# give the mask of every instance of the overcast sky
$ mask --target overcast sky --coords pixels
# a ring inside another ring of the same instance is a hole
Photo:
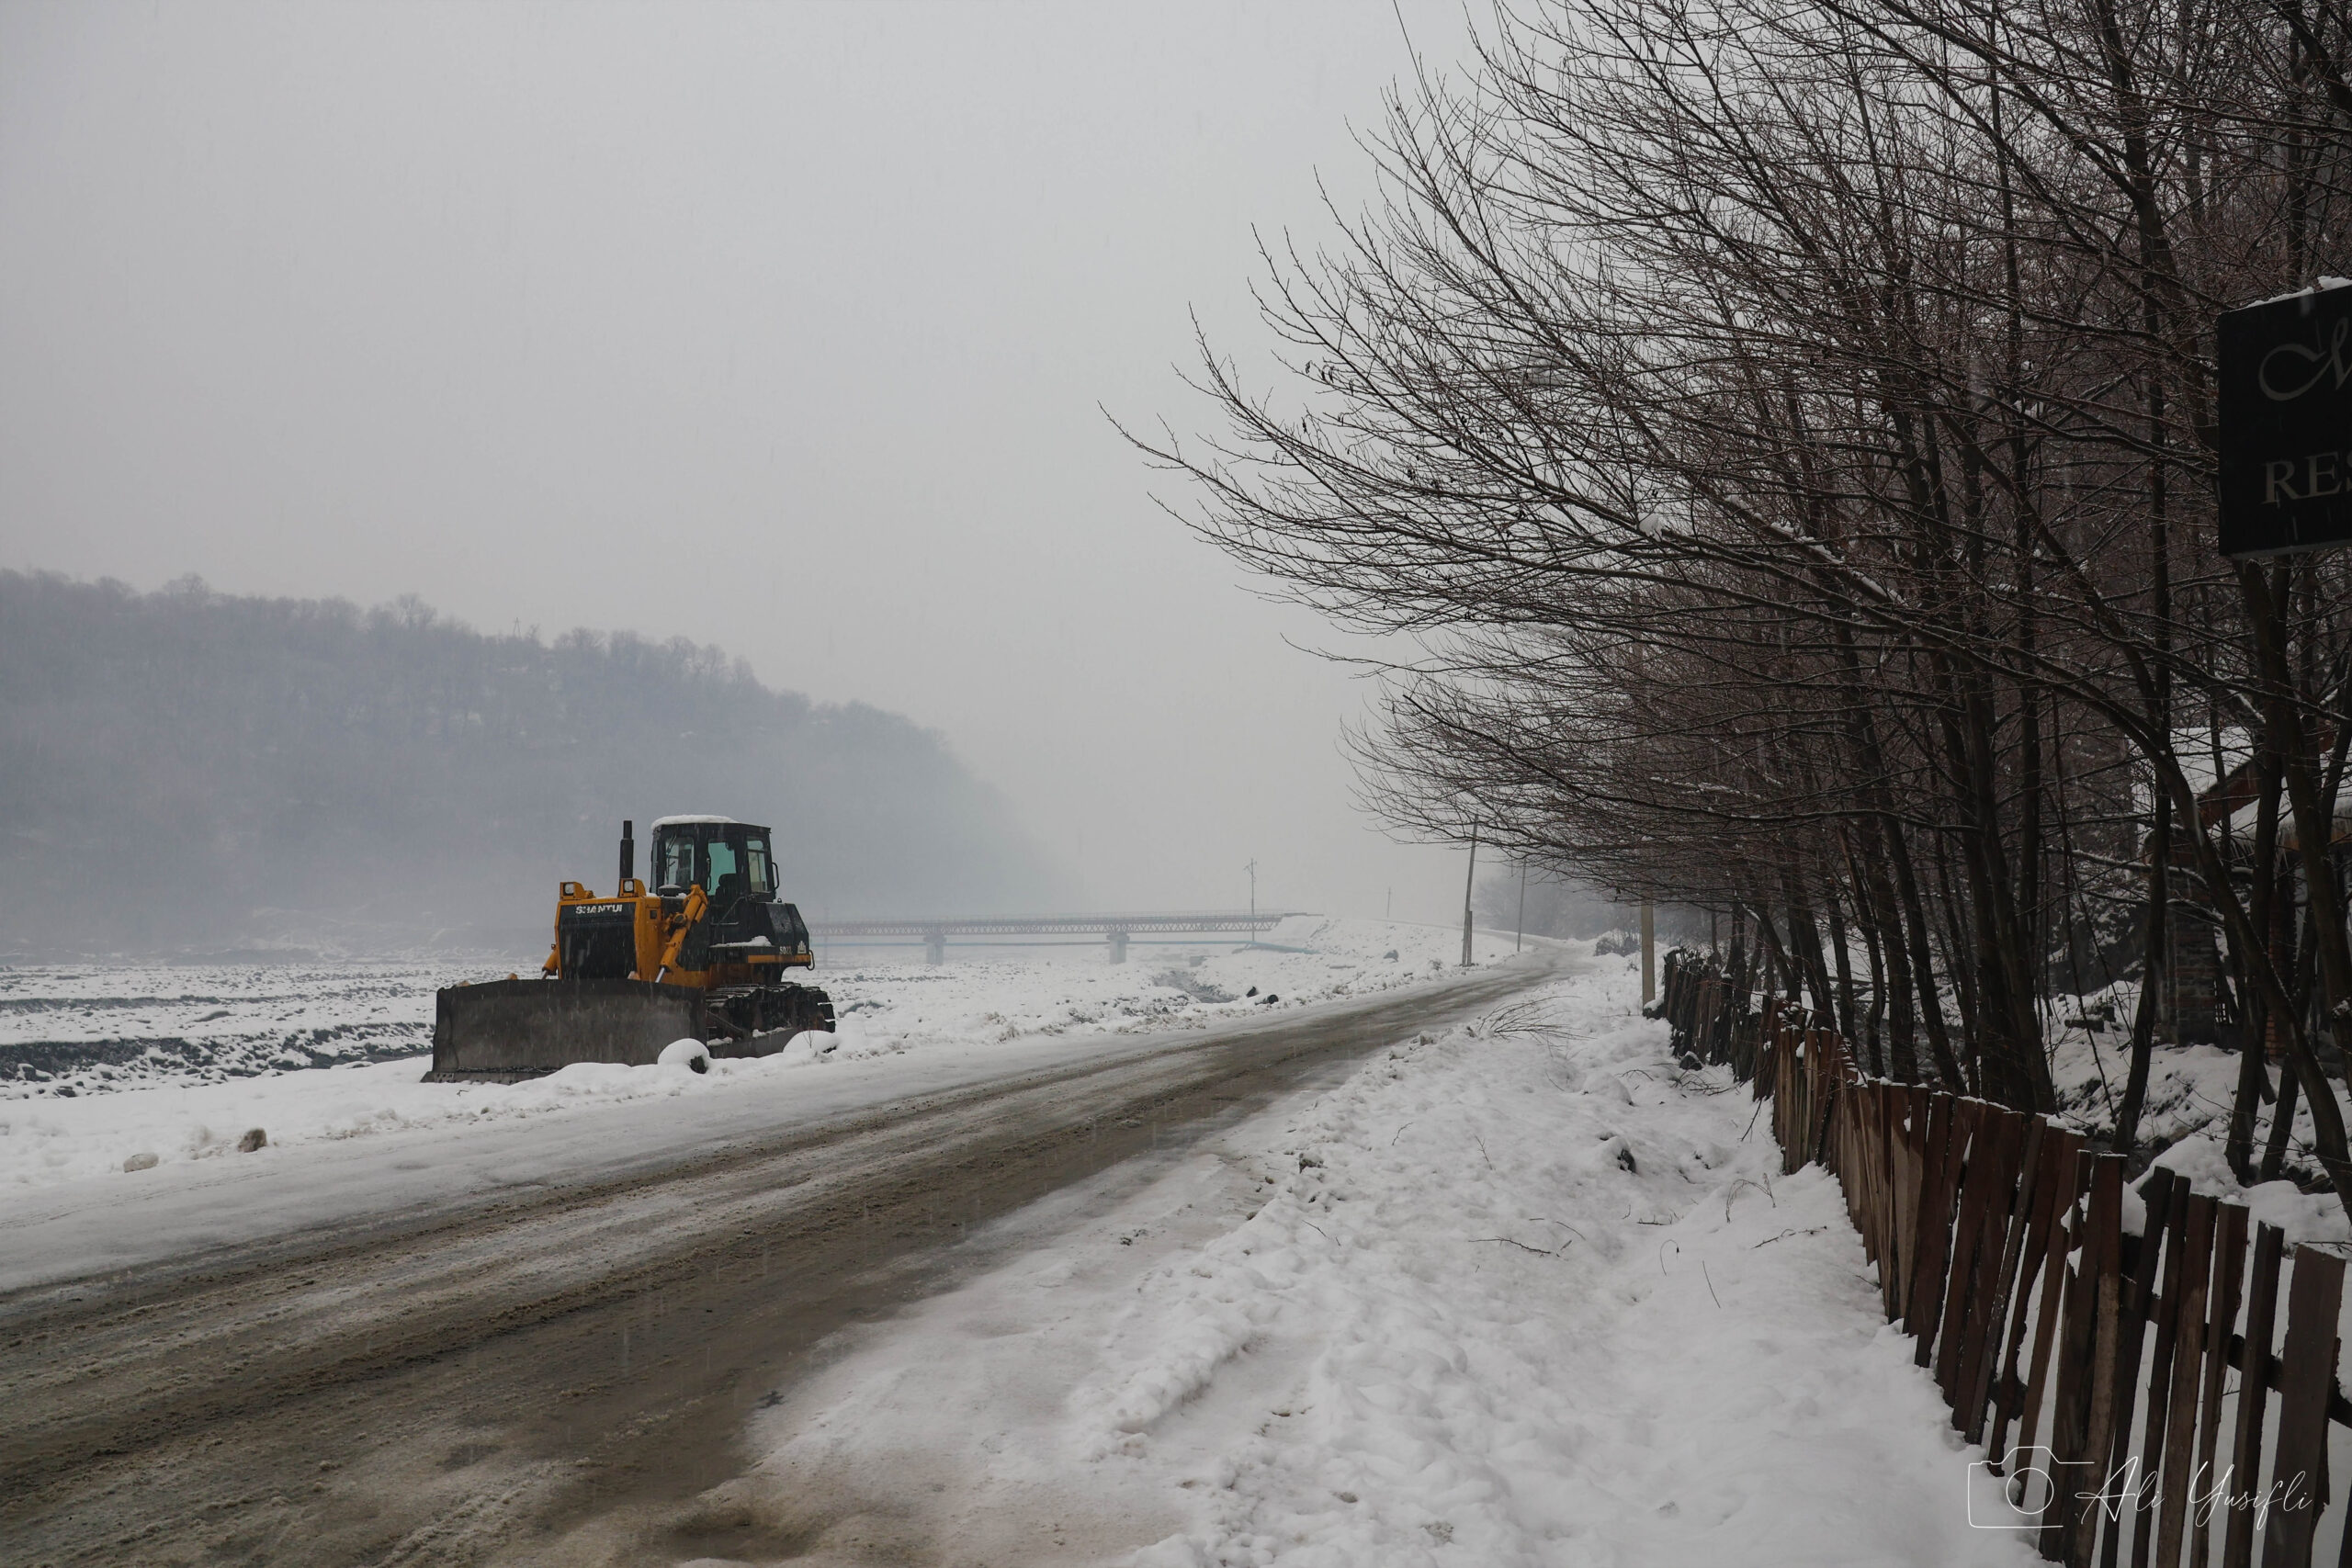
[[[0,3],[0,563],[153,586],[192,571],[222,591],[383,602],[410,592],[480,628],[621,627],[721,644],[775,685],[891,708],[937,729],[1079,875],[1095,907],[1238,905],[1255,856],[1262,902],[1364,914],[1458,919],[1462,852],[1390,844],[1355,807],[1338,731],[1363,709],[1363,687],[1284,641],[1334,645],[1312,616],[1254,598],[1235,566],[1154,508],[1184,493],[1136,459],[1102,416],[1202,430],[1210,412],[1178,382],[1193,314],[1245,362],[1265,344],[1250,299],[1253,229],[1322,236],[1317,179],[1351,208],[1371,186],[1354,141],[1411,57],[1456,58],[1467,24],[1445,3],[1213,5],[112,6],[53,6]]]

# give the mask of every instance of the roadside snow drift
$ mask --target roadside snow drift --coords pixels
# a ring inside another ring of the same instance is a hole
[[[1970,1528],[1973,1473],[1909,1343],[1880,1322],[1876,1292],[1835,1184],[1816,1168],[1785,1178],[1747,1093],[1721,1068],[1684,1074],[1665,1053],[1666,1027],[1634,1017],[1637,979],[1614,959],[1442,1038],[1406,1040],[1329,1090],[1296,1097],[1123,1194],[1105,1186],[1091,1216],[1050,1221],[1060,1239],[886,1325],[844,1336],[840,1359],[754,1423],[758,1467],[703,1505],[763,1517],[809,1541],[808,1562],[854,1561],[852,1539],[965,1561],[1127,1562],[1147,1568],[1217,1564],[2008,1563],[2034,1561],[2018,1535]]]

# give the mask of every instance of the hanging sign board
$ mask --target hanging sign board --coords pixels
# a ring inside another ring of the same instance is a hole
[[[2335,288],[2291,296],[2222,314],[2218,319],[2219,549],[2234,558],[2272,556],[2352,542],[2352,288]]]

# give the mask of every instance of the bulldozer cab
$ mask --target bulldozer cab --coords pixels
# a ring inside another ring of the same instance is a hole
[[[692,886],[700,886],[713,907],[724,912],[746,896],[763,900],[772,898],[779,886],[766,828],[718,818],[664,818],[654,823],[651,863],[657,893],[665,897],[682,897]]]
[[[682,911],[685,896],[698,886],[707,901],[709,919],[697,927],[685,951],[685,967],[700,972],[715,955],[723,961],[768,962],[767,953],[786,953],[785,963],[810,962],[808,932],[796,908],[778,899],[779,878],[768,829],[719,817],[672,817],[654,822],[650,868],[656,879],[654,892],[673,914]]]

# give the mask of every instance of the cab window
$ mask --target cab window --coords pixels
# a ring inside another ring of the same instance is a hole
[[[722,840],[715,840],[707,845],[708,873],[705,889],[713,894],[719,892],[723,880],[735,874],[740,870],[736,849]]]
[[[662,841],[657,887],[665,886],[684,889],[695,883],[695,844],[691,836],[680,834],[667,837]]]
[[[759,838],[749,838],[745,843],[745,856],[748,874],[747,880],[750,887],[755,891],[774,892],[775,884],[772,874],[765,841]]]

